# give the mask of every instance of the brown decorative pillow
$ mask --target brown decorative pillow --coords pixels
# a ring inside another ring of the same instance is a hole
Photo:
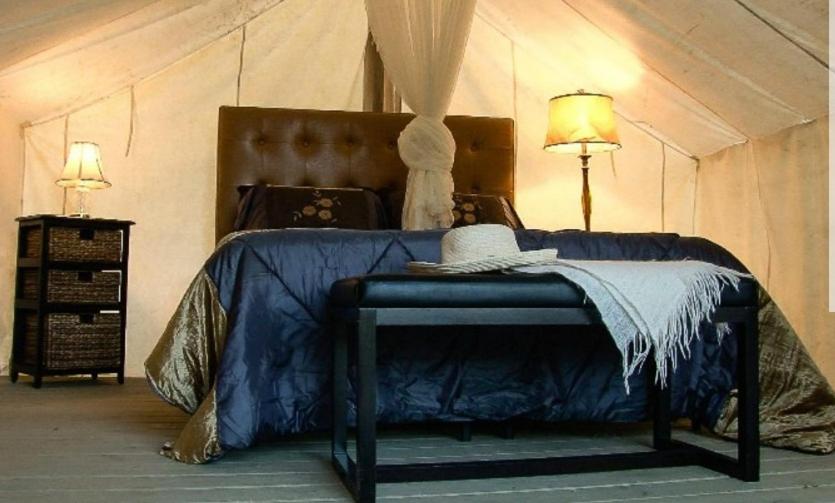
[[[499,196],[472,194],[453,193],[453,199],[455,206],[453,210],[454,220],[452,228],[477,224],[502,224],[514,229],[525,229],[515,210],[506,198]]]
[[[335,188],[301,187],[270,185],[238,186],[241,196],[234,230],[277,229],[298,227],[311,228],[337,228],[370,230],[387,228],[386,215],[379,197],[370,190],[355,188]]]
[[[514,229],[524,229],[524,226],[511,204],[506,198],[500,196],[460,193],[453,193],[453,200],[455,204],[453,212],[455,218],[452,227],[458,227],[476,224],[502,224]],[[402,212],[405,196],[405,192],[401,190],[386,192],[382,192],[381,196],[388,218],[389,225],[393,228],[401,228]]]

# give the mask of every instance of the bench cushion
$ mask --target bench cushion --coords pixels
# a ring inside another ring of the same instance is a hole
[[[349,308],[366,307],[582,307],[591,305],[582,290],[575,285],[559,275],[498,274],[471,274],[461,275],[439,274],[381,274],[339,280],[333,284],[331,291],[331,304],[335,307]],[[756,283],[751,280],[742,280],[739,291],[729,287],[723,289],[721,306],[756,306],[757,298]]]

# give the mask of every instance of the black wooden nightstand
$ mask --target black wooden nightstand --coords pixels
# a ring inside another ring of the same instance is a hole
[[[35,215],[17,219],[19,227],[13,339],[10,376],[15,383],[20,372],[33,376],[35,388],[41,387],[42,376],[80,374],[90,374],[95,380],[99,373],[117,373],[119,383],[124,383],[125,338],[129,240],[130,228],[134,222],[109,219],[78,218],[49,215]]]

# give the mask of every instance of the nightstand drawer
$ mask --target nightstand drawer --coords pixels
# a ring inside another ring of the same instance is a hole
[[[117,367],[121,364],[121,315],[117,313],[93,313],[87,314],[65,313],[51,313],[45,316],[45,322],[43,342],[43,366],[49,370],[79,369]],[[37,316],[33,313],[26,315],[24,326],[23,361],[28,364],[37,365]]]
[[[85,303],[114,304],[120,301],[121,272],[117,271],[100,271],[49,270],[48,274],[47,289],[47,301],[57,303]],[[22,299],[37,300],[39,295],[38,270],[23,270],[22,275]]]
[[[55,261],[86,262],[120,262],[122,258],[122,230],[116,230],[69,227],[51,227],[49,231],[49,259]]]

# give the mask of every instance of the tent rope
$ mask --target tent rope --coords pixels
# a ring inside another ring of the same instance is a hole
[[[661,166],[661,199],[660,203],[661,213],[661,232],[665,232],[665,201],[666,179],[666,150],[664,142],[660,142],[661,146],[662,161]]]
[[[510,42],[511,54],[512,84],[513,100],[512,98],[514,127],[513,126],[514,138],[514,148],[518,148],[519,142],[519,130],[518,103],[517,65],[516,52],[516,43],[512,40],[508,38],[506,39]],[[516,163],[514,163],[513,176],[513,184],[514,190],[512,203],[515,203],[516,192],[515,189],[517,182],[517,174]]]
[[[768,221],[767,213],[761,190],[761,180],[759,168],[756,163],[756,158],[754,150],[756,145],[752,142],[749,142],[748,146],[745,150],[745,161],[746,165],[752,168],[755,174],[756,178],[757,201],[763,220],[763,226],[766,237],[767,254],[765,286],[766,290],[770,289],[770,282],[772,267],[772,239],[771,230]]]
[[[700,164],[700,160],[696,159],[695,173],[693,191],[693,200],[691,216],[691,233],[696,236],[696,224],[697,206],[698,196],[699,182]]]
[[[131,84],[130,89],[130,101],[129,124],[129,128],[127,140],[126,144],[125,157],[127,158],[130,154],[134,132],[135,124],[136,103],[135,96],[135,86]]]
[[[236,86],[236,106],[240,106],[241,83],[244,60],[246,37],[246,31],[247,25],[243,24],[241,27],[241,39],[239,57],[239,64],[237,73]]]
[[[68,154],[68,140],[69,118],[69,114],[64,115],[63,142],[63,164],[65,165],[67,160]],[[67,187],[63,187],[62,212],[63,216],[67,214],[67,201],[68,191]]]

